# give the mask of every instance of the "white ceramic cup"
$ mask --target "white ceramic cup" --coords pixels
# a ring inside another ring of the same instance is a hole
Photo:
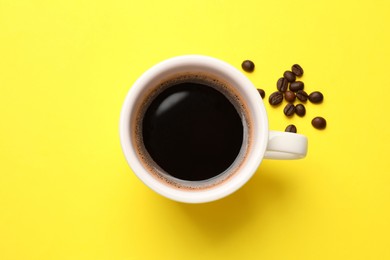
[[[307,150],[307,138],[303,135],[285,132],[273,131],[268,130],[268,117],[262,100],[255,87],[247,77],[234,67],[227,63],[211,57],[196,55],[187,55],[172,58],[159,63],[148,70],[136,81],[129,91],[122,108],[120,119],[120,138],[122,149],[129,165],[138,178],[154,191],[172,200],[189,203],[200,203],[213,201],[224,197],[234,192],[244,185],[254,174],[264,158],[271,159],[297,159],[305,157]],[[144,104],[148,94],[155,89],[163,82],[183,73],[196,74],[206,74],[224,82],[234,87],[234,91],[239,95],[246,107],[246,111],[249,116],[252,132],[250,139],[250,144],[245,153],[245,158],[232,175],[222,181],[210,185],[214,180],[206,180],[207,185],[203,186],[204,181],[184,181],[168,176],[167,180],[162,179],[154,174],[143,162],[135,140],[140,137],[136,136],[137,121],[135,118],[140,106]],[[186,185],[192,185],[196,188],[179,188],[181,185],[172,185],[172,182],[184,183]]]

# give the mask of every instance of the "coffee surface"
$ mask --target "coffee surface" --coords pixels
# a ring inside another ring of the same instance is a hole
[[[216,176],[223,172],[231,166],[239,154],[243,141],[243,124],[240,116],[235,107],[224,94],[213,88],[201,83],[182,82],[165,89],[152,100],[145,113],[142,123],[142,135],[144,146],[154,162],[168,174],[179,179],[193,181],[206,180]]]

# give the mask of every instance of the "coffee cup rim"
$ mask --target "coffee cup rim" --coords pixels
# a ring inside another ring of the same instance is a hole
[[[212,57],[201,55],[185,55],[171,58],[163,61],[155,65],[142,74],[135,82],[130,89],[126,97],[121,111],[119,129],[120,139],[122,150],[129,165],[138,178],[154,191],[166,197],[179,202],[196,203],[208,202],[220,199],[231,194],[242,186],[253,176],[260,164],[264,156],[266,150],[268,139],[268,120],[267,115],[263,101],[252,82],[240,71],[226,62]],[[248,152],[248,157],[239,172],[226,181],[209,189],[199,190],[181,190],[177,188],[171,187],[159,181],[147,171],[139,160],[135,150],[133,141],[129,135],[131,127],[130,125],[131,117],[134,112],[134,105],[138,98],[145,93],[145,89],[168,72],[176,71],[184,71],[190,67],[202,69],[208,72],[215,73],[227,80],[232,81],[245,101],[253,123],[253,138],[251,151]]]

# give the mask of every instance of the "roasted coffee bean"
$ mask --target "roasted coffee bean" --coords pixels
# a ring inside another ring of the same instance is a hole
[[[326,120],[322,117],[316,117],[314,118],[313,118],[312,122],[311,122],[313,126],[314,127],[318,129],[323,129],[325,128],[327,123],[326,124]]]
[[[304,72],[301,66],[297,64],[294,64],[291,69],[292,69],[292,71],[295,75],[299,77],[302,76]]]
[[[284,114],[287,116],[292,116],[295,112],[295,106],[292,104],[290,103],[286,105],[284,109]]]
[[[302,90],[298,90],[296,94],[296,96],[300,101],[305,102],[306,102],[308,98],[308,94],[304,91]]]
[[[287,126],[285,130],[285,132],[297,133],[297,129],[295,125],[291,124]]]
[[[269,96],[269,103],[274,106],[280,104],[283,100],[283,93],[278,91],[277,91],[273,93]]]
[[[296,97],[295,93],[291,91],[286,91],[284,95],[286,101],[292,103],[295,101]]]
[[[289,89],[294,92],[296,92],[300,90],[303,90],[304,86],[304,83],[301,81],[294,81],[296,82],[292,82],[290,85]]]
[[[265,91],[262,89],[257,89],[262,98],[263,100],[265,96]]]
[[[285,92],[288,88],[288,80],[285,78],[284,77],[280,78],[277,82],[277,89],[282,92]]]
[[[295,112],[297,115],[302,117],[303,116],[306,114],[306,110],[304,105],[302,104],[298,104],[297,106],[296,104],[295,111]]]
[[[246,60],[242,62],[242,66],[241,64],[243,70],[247,72],[253,72],[255,67],[255,64],[250,60]]]
[[[294,82],[296,79],[296,75],[290,71],[285,71],[283,75],[289,82]]]
[[[319,103],[323,101],[323,95],[322,93],[318,91],[315,91],[311,93],[308,98],[309,98],[309,100],[313,103]]]

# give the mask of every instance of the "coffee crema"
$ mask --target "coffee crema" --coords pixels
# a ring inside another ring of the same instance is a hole
[[[245,160],[251,143],[251,121],[244,103],[233,87],[221,81],[215,77],[203,74],[188,74],[174,76],[153,87],[145,94],[143,99],[139,101],[134,126],[131,130],[136,144],[137,154],[144,167],[157,179],[178,189],[200,190],[214,187],[230,178],[238,170]]]

